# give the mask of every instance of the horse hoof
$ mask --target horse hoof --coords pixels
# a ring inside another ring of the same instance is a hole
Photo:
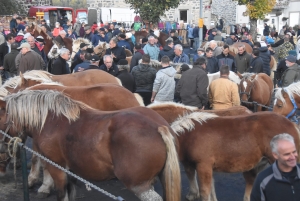
[[[49,193],[38,192],[36,198],[40,199],[44,199],[48,197],[49,195]]]
[[[199,198],[200,198],[199,194],[194,194],[189,192],[186,196],[186,200],[191,201],[195,200]]]

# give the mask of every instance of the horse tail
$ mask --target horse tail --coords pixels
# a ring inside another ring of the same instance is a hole
[[[164,167],[163,174],[164,182],[162,182],[164,186],[165,191],[166,201],[180,201],[181,199],[181,179],[179,163],[177,153],[174,142],[174,138],[170,132],[169,128],[165,126],[159,126],[158,131],[161,135],[164,142],[166,144],[167,156],[166,162]]]
[[[138,102],[140,106],[145,106],[143,100],[143,98],[137,93],[133,93]]]
[[[297,124],[294,124],[296,130],[298,135],[298,145],[296,145],[296,148],[298,146],[298,163],[300,163],[300,156],[299,158],[300,154],[300,132],[299,128]]]
[[[67,190],[69,201],[75,201],[76,197],[76,191],[75,184],[77,180],[78,179],[76,179],[72,177],[68,176]]]

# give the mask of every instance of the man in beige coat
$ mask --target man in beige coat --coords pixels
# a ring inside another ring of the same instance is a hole
[[[240,104],[240,99],[238,91],[238,86],[234,82],[230,81],[228,77],[229,75],[229,66],[223,65],[220,69],[220,78],[217,79],[213,81],[209,87],[209,101],[213,109],[227,109],[233,106],[239,106]]]

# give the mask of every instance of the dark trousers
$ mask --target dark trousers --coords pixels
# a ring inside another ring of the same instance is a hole
[[[137,92],[143,99],[144,105],[146,106],[150,104],[151,102],[151,100],[152,92]]]

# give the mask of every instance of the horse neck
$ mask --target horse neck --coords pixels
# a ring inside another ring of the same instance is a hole
[[[190,110],[184,108],[178,107],[166,106],[168,107],[164,107],[154,108],[154,110],[158,113],[170,124],[174,122],[179,116],[184,116],[185,114],[190,112]]]

